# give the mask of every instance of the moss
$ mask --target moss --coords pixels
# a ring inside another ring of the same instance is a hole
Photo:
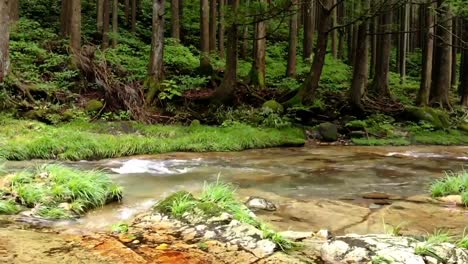
[[[332,142],[337,140],[338,138],[338,130],[336,125],[332,123],[326,122],[327,123],[322,123],[318,126],[318,130],[320,134],[326,142],[327,141]]]
[[[463,123],[459,125],[458,128],[459,130],[464,132],[468,133],[468,123]]]
[[[413,139],[414,143],[422,144],[441,145],[461,145],[468,144],[468,133],[462,131],[454,130],[449,130],[445,131],[420,131],[413,133]]]
[[[195,126],[200,126],[200,121],[195,119],[196,120],[192,120],[190,124],[190,126],[194,127]]]
[[[274,112],[278,113],[282,113],[284,110],[283,106],[281,104],[274,100],[268,100],[270,101],[266,101],[262,106],[262,108],[267,109],[269,109]]]
[[[204,215],[208,217],[212,217],[219,216],[223,211],[216,203],[207,201],[203,201],[205,202],[200,202],[196,204],[195,209],[197,209],[201,211]]]
[[[406,112],[409,118],[416,121],[424,121],[432,124],[435,128],[440,129],[447,129],[450,125],[450,120],[447,113],[440,110],[428,107],[407,107]]]
[[[86,103],[85,110],[88,112],[96,112],[100,110],[104,107],[104,105],[101,101],[94,99],[92,99]]]
[[[154,211],[164,214],[171,215],[172,213],[172,207],[176,201],[183,199],[187,199],[195,202],[196,200],[191,193],[190,193],[186,191],[180,191],[172,194],[157,203],[153,208]]]

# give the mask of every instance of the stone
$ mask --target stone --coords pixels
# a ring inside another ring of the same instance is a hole
[[[85,110],[88,112],[97,112],[101,110],[104,106],[103,102],[99,101],[101,100],[92,99],[87,102],[85,106]]]
[[[464,206],[463,200],[461,195],[449,195],[447,196],[438,198],[437,200],[441,201],[445,203],[458,205],[460,206]]]
[[[249,198],[245,204],[248,208],[254,210],[259,210],[274,211],[277,209],[276,208],[275,204],[263,198],[259,197],[249,197]]]
[[[201,124],[199,120],[195,119],[196,120],[192,120],[190,124],[191,127],[201,126],[199,125]]]
[[[294,241],[300,241],[307,238],[312,237],[314,233],[312,232],[307,232],[289,231],[282,231],[284,232],[279,232],[280,235],[285,238]]]
[[[319,230],[315,235],[315,237],[322,239],[326,239],[325,240],[329,238],[330,234],[328,230],[321,229],[323,230]]]
[[[272,241],[265,239],[256,242],[256,247],[250,251],[258,258],[263,258],[272,254],[273,254],[276,248],[276,243],[275,245]]]
[[[322,137],[324,141],[330,142],[337,141],[338,137],[338,129],[336,125],[332,123],[328,122],[324,123],[321,123],[318,127],[318,131]]]
[[[367,199],[389,199],[390,197],[390,195],[385,193],[377,192],[370,192],[372,193],[367,193],[362,195],[362,198]]]
[[[274,100],[270,100],[265,102],[264,103],[262,106],[263,109],[268,109],[274,112],[278,113],[282,113],[284,111],[284,107],[281,104]]]

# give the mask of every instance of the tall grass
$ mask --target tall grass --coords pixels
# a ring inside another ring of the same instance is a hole
[[[442,179],[435,181],[430,187],[430,192],[433,197],[440,197],[450,195],[461,195],[463,203],[468,207],[468,172],[464,170],[459,172],[452,172],[446,173],[446,176]]]

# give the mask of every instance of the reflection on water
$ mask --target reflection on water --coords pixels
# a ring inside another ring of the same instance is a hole
[[[220,174],[223,181],[233,182],[241,188],[266,192],[272,192],[285,197],[306,199],[319,197],[328,198],[357,197],[366,192],[378,191],[406,196],[423,193],[427,190],[428,184],[436,178],[443,176],[444,170],[461,170],[468,159],[468,147],[335,147],[289,148],[257,150],[229,153],[178,153],[153,156],[146,156],[90,162],[76,162],[67,164],[77,167],[89,169],[94,168],[104,169],[111,174],[114,180],[125,187],[123,204],[114,204],[92,212],[79,221],[84,227],[95,228],[105,227],[120,220],[128,220],[136,214],[148,209],[157,200],[172,192],[183,189],[194,192],[199,191],[206,181],[215,181]],[[32,162],[8,162],[8,168],[13,169],[30,166]]]

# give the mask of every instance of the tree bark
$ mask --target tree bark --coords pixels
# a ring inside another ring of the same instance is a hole
[[[114,37],[113,35],[112,42],[112,47],[115,48],[116,48],[117,44],[118,24],[118,0],[113,0],[113,4],[112,19],[112,30]]]
[[[332,44],[332,55],[334,59],[337,59],[338,57],[338,32],[337,30],[333,30],[331,33],[331,37],[332,41],[331,46]],[[332,16],[332,28],[336,26],[337,24],[337,9],[339,8],[333,8],[331,16]],[[332,0],[332,5],[335,5],[337,0]]]
[[[462,51],[462,61],[460,71],[460,87],[459,89],[461,93],[461,105],[467,107],[468,107],[468,43],[468,30],[468,18],[463,19],[463,40],[465,43],[464,48]]]
[[[298,0],[291,0],[291,6],[290,11],[291,9],[292,14],[290,18],[289,31],[289,39],[288,58],[286,74],[287,77],[296,77],[296,60],[297,46],[298,24],[298,13],[300,9],[298,5]]]
[[[0,1],[0,83],[4,83],[3,82],[9,70],[10,63],[9,60],[9,21],[10,23],[8,0],[3,0],[5,1]]]
[[[433,63],[434,45],[434,14],[432,0],[429,0],[425,7],[426,11],[425,16],[425,22],[424,27],[426,28],[425,37],[424,35],[425,40],[423,48],[422,61],[422,70],[420,86],[416,100],[416,104],[420,106],[424,106],[429,104],[429,100],[432,78]]]
[[[130,24],[130,15],[131,11],[130,4],[130,0],[124,0],[124,5],[125,11],[124,9],[125,17],[125,21],[127,22],[125,22],[127,26]]]
[[[63,37],[65,37],[69,36],[71,28],[71,21],[70,23],[72,9],[71,4],[72,6],[72,0],[62,0],[61,6],[60,21],[60,32]]]
[[[254,45],[253,54],[253,61],[252,68],[250,74],[250,80],[253,85],[258,88],[265,88],[266,62],[266,25],[265,21],[262,20],[255,23]],[[260,3],[266,3],[266,0],[259,0]]]
[[[372,88],[375,94],[382,98],[383,97],[391,98],[391,95],[389,87],[389,68],[392,39],[392,11],[388,10],[381,14],[380,20],[378,42],[376,64],[375,72],[373,77],[373,81]]]
[[[221,57],[224,57],[225,55],[224,40],[225,31],[225,27],[224,22],[225,24],[224,12],[225,4],[225,0],[219,0],[218,5],[219,10],[218,11],[219,18],[218,29],[218,38],[219,52]]]
[[[313,60],[310,72],[308,74],[302,86],[299,90],[295,97],[290,100],[287,104],[294,104],[301,103],[305,105],[312,104],[315,97],[316,91],[319,85],[319,81],[323,70],[327,48],[329,33],[331,22],[331,0],[322,0],[318,8],[320,16],[320,19],[318,25],[318,35],[317,39],[316,50]]]
[[[304,33],[303,44],[303,58],[308,60],[311,56],[313,51],[313,44],[315,29],[315,12],[316,14],[315,0],[305,0],[304,2],[303,0],[304,16],[304,20],[303,29]]]
[[[171,3],[171,37],[175,39],[180,40],[180,31],[179,6],[179,0],[172,0]]]
[[[217,0],[210,0],[210,4],[209,11],[210,9],[209,29],[209,48],[210,52],[215,51],[217,47],[216,46],[216,38],[217,26],[216,28],[217,22],[217,9],[216,11],[217,5]]]
[[[104,0],[103,13],[103,24],[102,41],[101,46],[102,44],[102,49],[105,49],[109,47],[109,39],[110,19],[110,0]]]
[[[232,101],[234,90],[236,86],[237,82],[237,63],[238,41],[238,29],[234,20],[229,25],[227,29],[227,43],[226,47],[227,49],[226,62],[225,73],[221,84],[215,91],[213,98],[214,103],[224,103]],[[228,0],[229,11],[235,18],[237,11],[239,4],[239,0]]]
[[[369,58],[368,45],[368,37],[367,33],[369,25],[368,20],[364,20],[358,27],[357,44],[355,52],[355,64],[353,68],[353,75],[351,88],[350,93],[350,102],[352,106],[356,109],[362,110],[363,108],[361,101],[368,83],[369,69],[368,63],[369,63],[368,56]],[[367,10],[369,7],[369,0],[361,0],[361,6],[363,10]]]
[[[209,56],[209,18],[209,0],[200,0],[200,32],[201,30],[200,45],[201,56],[200,59],[200,73],[209,75],[211,72],[211,68]]]
[[[134,33],[136,32],[137,14],[137,0],[131,0],[131,32]]]
[[[400,83],[404,83],[406,76],[406,58],[408,47],[408,37],[409,33],[406,33],[409,31],[410,15],[410,4],[406,3],[402,8],[401,25],[401,29],[402,33],[400,35],[399,58]]]
[[[97,0],[97,32],[100,34],[102,34],[103,28],[103,20],[104,2],[106,0]],[[68,1],[66,0],[61,0],[64,1]]]
[[[151,104],[155,97],[160,87],[160,84],[164,77],[163,59],[164,47],[164,20],[165,4],[165,0],[153,0],[152,9],[152,33],[151,50],[149,66],[148,74],[149,78],[149,88],[148,92],[146,96],[146,105]]]
[[[451,85],[452,50],[451,44],[452,42],[452,14],[448,7],[444,4],[444,0],[438,0],[438,5],[439,15],[437,19],[438,23],[437,30],[438,41],[436,41],[435,60],[435,74],[433,74],[433,85],[431,91],[431,97],[430,101],[432,105],[434,105],[445,108],[451,108],[449,100],[449,92]]]
[[[70,20],[71,28],[70,32],[71,42],[71,47],[74,53],[78,53],[81,48],[81,0],[71,0],[71,9],[72,7]]]

